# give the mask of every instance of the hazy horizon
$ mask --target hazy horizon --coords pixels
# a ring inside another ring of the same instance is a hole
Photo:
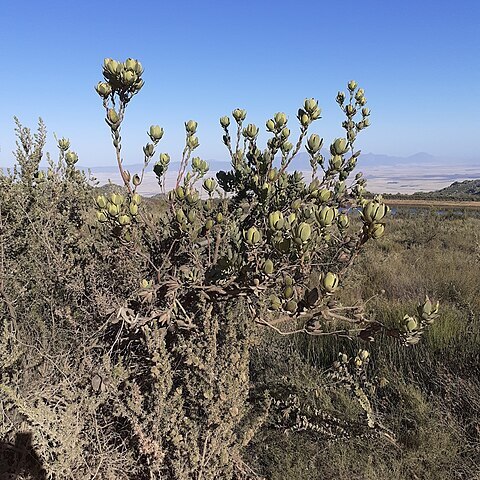
[[[425,152],[420,152],[408,157],[397,157],[380,154],[367,153],[360,156],[354,173],[361,171],[367,180],[367,189],[374,193],[395,193],[410,194],[416,192],[434,191],[448,186],[457,181],[480,179],[480,161],[476,159],[465,160],[461,161],[433,156]],[[85,171],[91,170],[92,175],[99,181],[99,186],[111,182],[118,184],[122,184],[116,161],[112,157],[112,161],[104,165],[88,165],[80,160],[76,167]],[[138,190],[140,194],[150,196],[160,192],[156,176],[152,171],[153,165],[147,167],[144,179]],[[293,161],[289,170],[300,170],[307,179],[311,173],[307,152],[300,152]],[[227,154],[222,160],[216,159],[208,159],[211,168],[206,176],[213,175],[218,171],[231,169],[230,162]],[[167,191],[173,187],[179,163],[178,161],[172,160],[167,174],[165,187]],[[124,162],[124,168],[129,170],[131,174],[140,173],[143,163],[132,163]],[[41,163],[41,168],[46,170],[47,164],[45,157]],[[0,169],[7,170],[11,165],[0,165]]]

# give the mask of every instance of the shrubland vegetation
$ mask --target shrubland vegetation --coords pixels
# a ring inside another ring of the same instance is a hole
[[[407,199],[418,199],[435,200],[439,201],[443,200],[468,201],[475,201],[480,199],[480,179],[473,180],[457,181],[448,186],[436,191],[428,192],[416,192],[411,195],[393,194],[386,194],[384,198]]]
[[[66,138],[58,140],[59,161],[50,160],[47,172],[39,169],[47,132],[41,122],[35,135],[17,121],[16,169],[0,176],[0,282],[2,333],[0,345],[1,463],[5,478],[197,479],[230,478],[435,478],[473,478],[478,472],[478,343],[478,273],[467,265],[479,260],[476,218],[394,217],[390,234],[383,236],[389,210],[380,197],[365,200],[362,174],[348,181],[360,153],[353,148],[358,134],[370,124],[364,91],[353,82],[335,98],[345,115],[345,137],[332,141],[329,160],[319,154],[323,139],[308,130],[321,115],[317,100],[307,99],[297,113],[299,136],[293,144],[286,114],[279,112],[265,124],[271,136],[263,151],[257,144],[258,126],[244,123],[247,113],[239,108],[219,120],[233,169],[209,179],[207,163],[192,154],[199,144],[196,121],[185,122],[186,140],[176,186],[153,210],[137,193],[144,171],[133,174],[123,169],[121,128],[129,103],[143,86],[141,64],[129,58],[123,64],[107,58],[97,92],[101,95],[124,189],[98,196],[75,166],[78,159]],[[153,124],[143,149],[146,169],[152,161],[161,189],[171,156],[157,152],[164,130]],[[311,158],[312,176],[307,182],[294,168],[294,157],[304,143]],[[437,320],[438,308],[425,293],[442,300],[441,319]]]
[[[447,215],[424,209],[412,213],[402,208],[388,220],[388,233],[379,241],[369,245],[354,267],[342,297],[345,303],[367,298],[382,288],[386,292],[369,303],[369,314],[395,326],[405,310],[412,308],[415,298],[427,290],[441,300],[442,310],[441,317],[417,345],[407,349],[388,339],[381,339],[370,346],[372,375],[378,378],[377,387],[370,398],[378,420],[386,430],[366,439],[358,432],[347,438],[337,438],[308,429],[293,432],[286,436],[274,424],[264,428],[254,440],[249,452],[257,467],[266,474],[266,478],[280,479],[287,478],[310,479],[334,478],[345,479],[480,479],[480,409],[480,297],[479,292],[480,268],[480,219],[474,212]],[[297,397],[309,390],[322,392],[319,397],[311,396],[308,404],[334,415],[340,413],[353,424],[359,417],[355,405],[337,389],[326,395],[330,382],[329,367],[338,351],[354,352],[363,344],[336,338],[320,341],[300,336],[288,340],[270,337],[254,356],[262,368],[252,367],[253,371],[262,370],[261,380],[280,392],[291,392],[289,385],[295,384]],[[282,384],[277,381],[280,371],[284,376]]]

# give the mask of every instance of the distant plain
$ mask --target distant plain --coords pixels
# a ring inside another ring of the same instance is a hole
[[[361,159],[356,170],[363,172],[367,180],[367,189],[374,193],[394,193],[410,194],[417,192],[425,192],[437,190],[447,186],[456,181],[471,180],[480,178],[480,164],[465,164],[461,165],[449,164],[414,164],[362,165]],[[149,167],[139,191],[142,195],[151,196],[160,193],[156,177]],[[106,171],[92,169],[93,176],[98,180],[101,186],[110,180],[114,183],[121,184],[120,175],[113,169]],[[166,175],[166,191],[174,186],[176,175],[174,169]],[[229,164],[225,162],[224,168],[229,170]],[[307,179],[310,171],[303,171]],[[214,174],[213,170],[207,174]],[[131,173],[136,173],[132,168]]]

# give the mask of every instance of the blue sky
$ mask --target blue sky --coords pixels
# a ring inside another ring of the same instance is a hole
[[[316,97],[324,113],[313,129],[327,141],[342,134],[340,113],[334,99],[337,91],[345,88],[347,80],[354,79],[365,89],[373,125],[358,138],[358,145],[363,151],[406,156],[421,151],[460,159],[480,157],[476,147],[480,133],[477,93],[480,86],[480,2],[472,0],[335,1],[179,1],[124,2],[1,0],[0,41],[2,67],[0,78],[0,165],[10,165],[14,147],[13,116],[17,115],[25,125],[34,126],[39,115],[44,119],[50,134],[49,150],[55,151],[53,134],[69,137],[82,165],[114,165],[114,155],[100,100],[92,87],[101,79],[101,67],[104,56],[123,60],[130,56],[143,62],[145,86],[129,105],[123,131],[125,163],[137,163],[142,160],[141,147],[147,140],[145,132],[151,123],[160,124],[166,131],[160,147],[177,159],[183,144],[183,122],[191,118],[199,122],[200,154],[204,159],[226,159],[218,119],[238,107],[248,110],[247,120],[264,127],[265,120],[278,111],[286,111],[294,125],[296,111],[306,97]]]

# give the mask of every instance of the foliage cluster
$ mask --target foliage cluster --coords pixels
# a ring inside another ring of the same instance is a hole
[[[235,135],[230,130],[230,117],[220,119],[224,141],[232,160],[232,170],[207,179],[208,163],[192,154],[199,144],[196,121],[185,122],[186,140],[177,181],[163,209],[149,213],[137,190],[163,136],[163,129],[154,124],[148,131],[149,141],[144,147],[144,170],[134,175],[123,169],[121,127],[128,104],[143,86],[143,66],[133,58],[121,63],[107,58],[103,67],[104,80],[95,87],[102,99],[125,191],[97,196],[93,205],[93,191],[84,175],[75,168],[78,158],[65,137],[58,141],[59,161],[48,159],[47,173],[39,168],[45,142],[45,129],[42,123],[34,136],[17,121],[17,168],[0,177],[0,283],[2,330],[0,346],[0,400],[2,404],[1,436],[13,446],[4,451],[9,460],[22,454],[43,467],[45,478],[160,478],[171,479],[250,478],[259,476],[244,461],[244,452],[263,424],[285,409],[296,414],[284,416],[291,429],[312,429],[323,435],[343,437],[387,433],[375,417],[369,395],[375,391],[376,381],[368,376],[369,353],[361,346],[356,353],[332,359],[330,382],[353,399],[358,418],[352,423],[309,404],[313,389],[301,402],[294,396],[272,397],[269,386],[254,389],[251,353],[262,341],[261,325],[281,335],[308,334],[317,339],[333,336],[370,342],[381,332],[403,345],[414,345],[437,316],[438,306],[426,298],[415,317],[406,315],[401,326],[369,318],[364,301],[345,306],[338,298],[350,268],[368,240],[382,238],[388,208],[380,198],[364,200],[364,180],[359,173],[349,185],[347,181],[360,153],[353,150],[357,134],[370,124],[364,91],[350,81],[347,95],[340,91],[335,99],[345,115],[345,137],[333,140],[328,161],[319,152],[324,140],[307,130],[321,116],[317,100],[307,99],[297,115],[300,133],[293,146],[287,116],[280,111],[265,123],[271,136],[264,151],[257,146],[258,126],[244,123],[246,111],[234,109]],[[311,159],[312,177],[310,182],[288,168],[305,141]],[[37,457],[14,444],[20,432],[30,432]],[[153,168],[162,186],[170,155],[161,152]],[[207,197],[203,198],[196,186],[201,183]]]

